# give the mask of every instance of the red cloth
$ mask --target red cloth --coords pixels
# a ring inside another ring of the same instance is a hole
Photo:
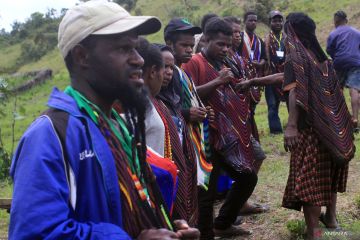
[[[156,175],[156,179],[162,193],[165,201],[169,209],[170,213],[172,213],[173,205],[176,196],[177,186],[177,167],[174,162],[167,158],[164,158],[157,154],[155,151],[148,147],[147,152],[146,161],[150,164],[165,171],[168,174],[159,175]],[[167,175],[170,174],[172,178],[172,183],[169,179],[169,175]]]

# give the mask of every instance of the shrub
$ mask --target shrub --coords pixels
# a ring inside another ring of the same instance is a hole
[[[306,227],[304,220],[291,220],[286,223],[286,227],[293,237],[297,239],[301,239],[302,238],[305,231],[305,225]]]

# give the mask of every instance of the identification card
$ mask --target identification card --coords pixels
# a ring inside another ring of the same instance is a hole
[[[284,51],[276,51],[277,57],[282,58],[284,57]]]
[[[251,50],[250,55],[250,59],[253,60],[254,58],[254,52],[255,51]]]

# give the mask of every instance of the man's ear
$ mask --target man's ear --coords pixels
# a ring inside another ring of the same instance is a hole
[[[71,50],[71,54],[73,59],[73,63],[78,66],[83,67],[88,67],[89,65],[88,61],[89,57],[89,50],[82,46],[83,45],[78,44]]]
[[[166,40],[165,42],[167,46],[173,49],[173,42],[170,40]]]
[[[155,79],[157,76],[156,77],[158,70],[157,72],[157,68],[154,64],[150,69],[150,74],[149,75],[151,79]]]
[[[204,35],[204,39],[207,44],[209,43],[210,39],[210,37],[206,35]]]

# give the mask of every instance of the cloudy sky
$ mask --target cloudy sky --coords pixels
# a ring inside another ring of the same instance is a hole
[[[63,8],[68,8],[73,6],[80,1],[77,0],[0,0],[0,29],[5,28],[6,32],[11,30],[11,24],[16,20],[20,22],[24,22],[28,18],[29,18],[32,13],[37,12],[46,13],[49,8],[53,8],[59,11]]]

